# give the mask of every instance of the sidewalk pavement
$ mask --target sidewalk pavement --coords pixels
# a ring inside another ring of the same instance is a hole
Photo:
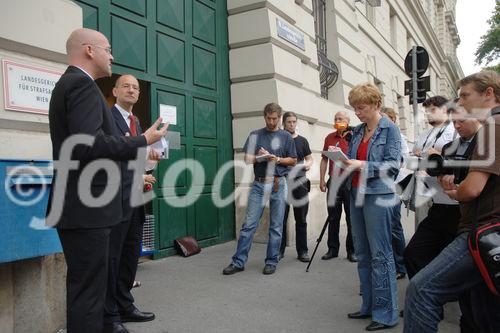
[[[136,304],[140,310],[154,312],[157,317],[154,321],[143,323],[125,323],[126,327],[133,333],[228,333],[236,332],[251,333],[310,333],[363,332],[370,320],[354,320],[346,318],[347,313],[359,310],[361,300],[356,265],[346,259],[345,249],[341,249],[340,257],[327,261],[321,260],[321,256],[326,252],[326,235],[317,252],[309,272],[305,272],[306,264],[297,260],[295,248],[287,247],[285,258],[279,262],[275,275],[262,275],[266,245],[254,242],[245,271],[229,276],[222,276],[222,269],[229,264],[236,246],[235,241],[202,249],[200,254],[187,258],[174,256],[140,264],[137,278],[143,285],[139,288],[134,289]],[[440,324],[439,332],[458,332],[458,306],[454,302],[445,308],[445,320]],[[408,279],[398,281],[399,308],[403,306],[405,289]],[[403,324],[403,318],[397,326],[384,332],[402,332]],[[309,251],[311,255],[316,243],[312,238],[309,242]],[[345,224],[340,231],[345,235]]]

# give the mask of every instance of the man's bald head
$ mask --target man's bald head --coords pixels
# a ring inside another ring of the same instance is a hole
[[[84,28],[80,28],[73,31],[70,35],[66,43],[66,47],[69,65],[76,66],[84,70],[95,79],[112,75],[111,74],[111,63],[113,59],[109,42],[107,38],[100,32],[90,29]]]
[[[68,55],[76,54],[82,51],[82,46],[85,44],[93,44],[101,42],[105,39],[107,41],[106,37],[101,33],[97,31],[90,29],[84,28],[80,28],[73,31],[70,35],[66,43],[66,50]]]
[[[138,81],[136,77],[130,74],[125,74],[120,76],[119,76],[115,83],[115,87],[119,87],[123,82],[128,81],[133,81],[138,87],[139,85]]]
[[[336,122],[344,122],[348,124],[349,124],[350,120],[350,118],[345,111],[337,111],[339,112],[335,113],[334,120]]]

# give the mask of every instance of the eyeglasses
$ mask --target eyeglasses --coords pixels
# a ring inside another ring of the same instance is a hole
[[[127,89],[127,90],[131,88],[134,90],[139,92],[140,90],[139,86],[135,85],[127,84],[124,84],[120,85],[120,88]]]
[[[106,53],[111,54],[112,52],[112,51],[111,47],[108,47],[95,44],[87,43],[82,43],[82,46],[92,46],[100,48],[105,50]]]

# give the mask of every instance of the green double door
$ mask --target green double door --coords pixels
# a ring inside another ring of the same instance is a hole
[[[186,235],[194,235],[202,247],[234,239],[234,204],[217,207],[212,198],[214,193],[219,197],[226,198],[231,195],[234,188],[233,173],[230,169],[218,184],[213,184],[219,168],[232,159],[232,141],[229,90],[227,25],[226,0],[80,0],[75,2],[83,9],[83,26],[103,32],[110,40],[114,58],[113,73],[135,75],[139,80],[147,82],[148,92],[141,91],[141,98],[149,98],[150,117],[152,122],[160,115],[160,109],[165,108],[176,114],[176,124],[169,125],[169,131],[180,133],[180,149],[170,150],[168,159],[161,162],[156,171],[158,181],[152,206],[155,219],[156,257],[161,257],[174,253],[173,240]]]

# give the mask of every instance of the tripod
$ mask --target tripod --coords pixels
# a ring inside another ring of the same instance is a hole
[[[321,232],[316,242],[317,242],[314,250],[306,269],[306,272],[309,272],[309,269],[313,261],[315,255],[317,251],[318,247],[321,242],[325,232],[328,226],[329,222],[328,217],[327,218]]]

